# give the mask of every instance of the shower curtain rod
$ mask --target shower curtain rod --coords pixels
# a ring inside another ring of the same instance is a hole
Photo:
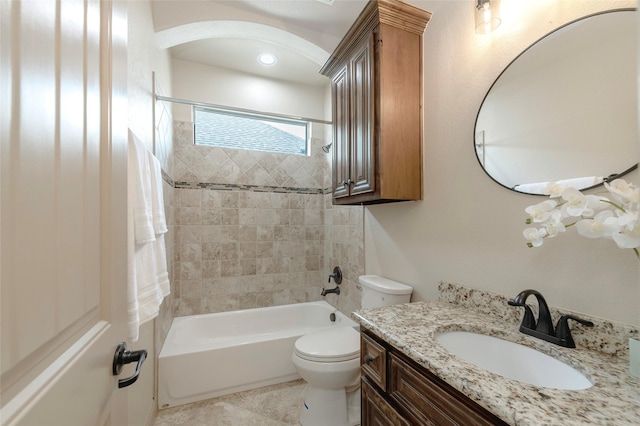
[[[224,110],[238,112],[255,115],[276,117],[284,119],[304,121],[331,125],[333,121],[328,121],[311,118],[270,113],[264,113],[259,111],[219,105],[174,98],[159,95],[155,94],[155,99],[157,100],[190,105],[200,107],[221,109]]]

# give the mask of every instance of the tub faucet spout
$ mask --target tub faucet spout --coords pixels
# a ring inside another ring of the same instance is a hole
[[[321,296],[325,296],[328,294],[334,293],[337,295],[341,294],[340,293],[340,288],[341,287],[337,286],[333,289],[327,289],[323,288],[321,294]]]

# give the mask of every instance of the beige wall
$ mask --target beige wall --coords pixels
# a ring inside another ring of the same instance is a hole
[[[326,86],[315,86],[282,81],[239,72],[177,59],[172,59],[172,66],[173,79],[172,86],[173,93],[176,98],[246,109],[263,112],[324,120],[331,120],[330,113],[325,117],[325,107]],[[176,105],[174,109],[174,119],[181,121],[191,121],[191,115],[189,106]]]
[[[636,6],[634,1],[503,1],[503,26],[489,35],[475,36],[471,1],[417,1],[410,2],[431,11],[433,15],[424,35],[424,89],[425,201],[367,207],[365,211],[365,261],[367,273],[377,273],[414,286],[414,300],[436,299],[438,282],[443,280],[511,296],[526,288],[535,288],[542,292],[551,305],[627,323],[640,325],[640,263],[631,250],[620,250],[610,240],[587,240],[570,231],[536,249],[527,248],[521,232],[525,227],[525,207],[540,201],[537,197],[514,193],[499,186],[486,176],[478,164],[473,149],[474,120],[485,93],[502,70],[519,52],[556,27],[584,15],[612,7]],[[637,184],[640,180],[636,172],[627,178]]]

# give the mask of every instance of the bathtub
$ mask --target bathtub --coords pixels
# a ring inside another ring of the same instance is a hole
[[[237,392],[294,380],[300,378],[291,359],[296,339],[303,335],[313,332],[341,326],[358,327],[356,323],[323,301],[218,313],[180,317],[174,319],[160,353],[158,363],[158,407],[162,409]],[[335,313],[335,322],[330,321],[331,313]]]

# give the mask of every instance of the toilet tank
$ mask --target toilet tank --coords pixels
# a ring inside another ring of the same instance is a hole
[[[380,307],[409,302],[413,288],[409,286],[377,275],[364,275],[359,277],[359,281],[362,287],[362,295],[361,300],[362,304],[362,308]]]

